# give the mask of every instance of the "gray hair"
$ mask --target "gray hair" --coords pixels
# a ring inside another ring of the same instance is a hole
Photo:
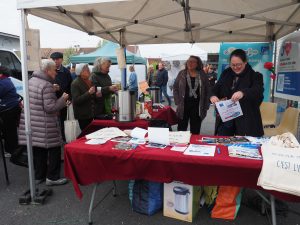
[[[50,69],[51,68],[56,67],[56,66],[55,62],[51,59],[43,59],[41,63],[41,71],[42,71],[46,72],[45,71]]]
[[[94,62],[93,72],[100,72],[100,69],[103,64],[107,63],[111,63],[111,60],[108,58],[102,57],[98,57]]]
[[[89,69],[88,64],[84,63],[79,63],[81,64],[76,64],[75,72],[78,77],[86,67],[89,71]]]

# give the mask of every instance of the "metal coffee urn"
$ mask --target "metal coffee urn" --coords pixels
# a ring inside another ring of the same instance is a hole
[[[160,103],[160,88],[156,86],[151,87],[147,88],[147,90],[149,93],[151,97],[152,103],[152,104],[156,103]]]
[[[136,114],[136,96],[134,91],[124,90],[119,90],[116,95],[116,110],[117,108],[116,120],[120,122],[130,122],[135,120]]]

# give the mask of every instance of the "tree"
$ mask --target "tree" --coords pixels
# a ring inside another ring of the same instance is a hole
[[[109,42],[109,41],[105,39],[102,39],[98,42],[97,47],[97,48],[101,48],[102,47]]]
[[[72,47],[67,48],[64,52],[63,57],[63,65],[67,65],[70,64],[70,57],[74,55],[75,55],[76,51],[76,49]]]

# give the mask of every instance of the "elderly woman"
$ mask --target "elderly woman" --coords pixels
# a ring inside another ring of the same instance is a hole
[[[261,73],[255,72],[247,62],[246,52],[241,49],[235,49],[230,56],[230,67],[223,71],[218,81],[215,85],[212,91],[212,95],[210,98],[211,103],[215,104],[217,102],[223,99],[232,99],[234,102],[239,101],[243,114],[243,115],[227,122],[223,123],[218,116],[216,120],[216,134],[229,136],[236,135],[261,136],[264,134],[263,129],[260,111],[259,107],[263,99],[263,78]]]
[[[97,58],[94,63],[93,74],[92,72],[91,78],[93,85],[96,86],[97,90],[101,92],[102,97],[97,99],[97,104],[96,102],[95,108],[96,116],[103,114],[111,114],[112,105],[111,100],[111,95],[118,90],[117,86],[112,84],[111,78],[108,73],[111,65],[111,60],[107,58]]]
[[[201,123],[206,116],[209,105],[209,85],[207,77],[203,70],[203,65],[201,59],[197,56],[190,56],[186,63],[185,70],[180,71],[174,83],[173,90],[174,101],[177,106],[177,115],[179,119],[178,126],[178,131],[186,131],[188,126],[188,122],[190,121],[190,130],[192,134],[200,134]]]
[[[61,150],[62,140],[61,131],[59,123],[59,111],[65,107],[69,96],[68,94],[63,93],[61,97],[57,99],[53,84],[56,76],[56,64],[51,60],[42,60],[41,71],[34,72],[31,79],[29,81],[29,88],[30,116],[32,136],[33,156],[35,172],[35,177],[38,184],[46,179],[46,185],[63,185],[68,181],[64,178],[60,178],[61,158]],[[19,145],[26,145],[26,140],[24,115],[24,111],[22,111],[19,130]]]
[[[77,78],[72,82],[71,89],[72,99],[74,111],[74,115],[77,120],[82,131],[86,126],[88,126],[95,117],[95,104],[96,100],[102,96],[100,91],[97,92],[95,87],[90,79],[90,72],[88,64],[81,64],[77,64],[75,71]]]

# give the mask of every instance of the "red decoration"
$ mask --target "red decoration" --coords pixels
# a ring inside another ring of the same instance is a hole
[[[271,77],[272,80],[275,80],[276,79],[276,75],[273,63],[271,62],[267,62],[264,64],[264,68],[270,71],[271,73],[270,77]]]
[[[274,80],[276,79],[276,74],[273,74],[273,72],[270,76],[271,79]]]

